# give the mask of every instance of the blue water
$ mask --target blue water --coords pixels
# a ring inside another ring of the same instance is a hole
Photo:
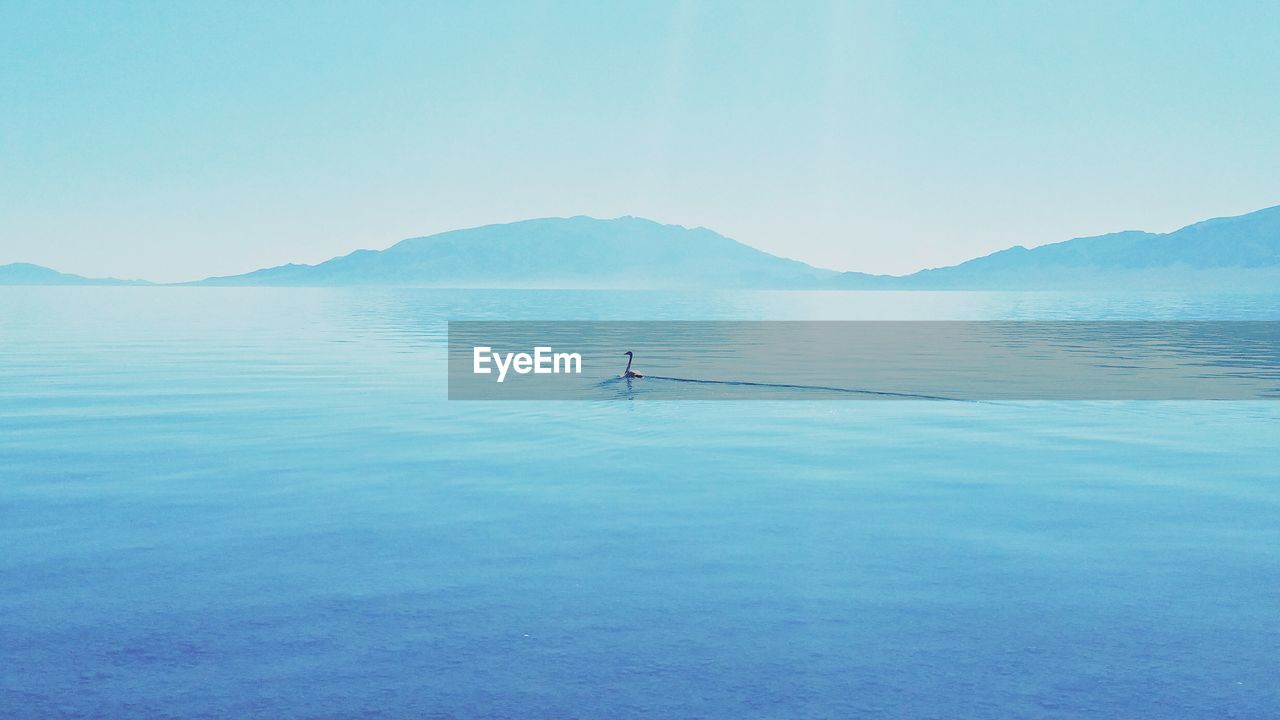
[[[0,288],[0,718],[146,718],[1265,718],[1277,716],[1280,652],[1280,402],[695,402],[446,402],[444,322],[448,319],[1280,319],[1280,297],[991,293],[654,293],[164,288]]]

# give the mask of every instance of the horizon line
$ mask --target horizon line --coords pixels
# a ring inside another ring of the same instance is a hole
[[[413,235],[399,239],[380,249],[359,247],[339,255],[335,255],[313,264],[290,262],[254,268],[242,272],[223,275],[208,275],[195,279],[172,281],[153,281],[141,277],[123,278],[112,276],[92,276],[68,272],[22,259],[0,264],[0,268],[16,266],[29,266],[92,281],[110,281],[158,286],[172,286],[189,285],[216,279],[236,277],[260,271],[290,267],[315,267],[329,261],[362,252],[383,252],[407,241],[431,238],[449,234],[494,227],[502,227],[543,221],[584,219],[600,222],[635,220],[665,227],[674,227],[689,231],[706,231],[741,245],[777,258],[798,262],[816,270],[889,279],[903,279],[927,271],[949,268],[1017,249],[1030,250],[1074,241],[1136,232],[1154,236],[1167,236],[1198,225],[1239,218],[1259,213],[1280,209],[1280,203],[1235,215],[1216,216],[1190,223],[1166,232],[1154,232],[1133,228],[1111,231],[1095,235],[1086,235],[1032,245],[1016,244],[982,255],[978,255],[950,265],[925,266],[900,275],[863,272],[859,270],[840,270],[814,265],[803,259],[773,254],[702,225],[688,226],[630,214],[613,217],[598,217],[586,214],[541,216],[503,222],[495,222],[450,229],[424,235]]]

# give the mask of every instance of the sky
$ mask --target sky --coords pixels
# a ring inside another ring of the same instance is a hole
[[[62,2],[0,0],[0,264],[24,260],[83,275],[178,281],[326,258],[439,231],[543,216],[640,216],[684,226],[705,226],[766,251],[835,269],[896,274],[954,263],[1016,244],[1031,246],[1124,229],[1168,231],[1192,222],[1280,204],[1280,3],[1268,2],[600,2]]]

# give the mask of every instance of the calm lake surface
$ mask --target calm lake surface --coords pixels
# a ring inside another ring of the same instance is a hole
[[[1055,293],[677,293],[98,287],[0,289],[0,716],[7,718],[1011,718],[1273,718],[1280,700],[1280,402],[446,402],[446,320],[1065,319],[1280,320],[1280,296],[1078,295]]]

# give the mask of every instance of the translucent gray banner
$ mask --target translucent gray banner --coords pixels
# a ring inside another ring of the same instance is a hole
[[[844,321],[554,322],[450,321],[448,394],[451,400],[918,400],[947,401],[1016,400],[1280,400],[1280,321],[1173,322],[1138,321],[1096,322],[1060,321],[902,322]],[[633,352],[629,378],[627,350]]]

